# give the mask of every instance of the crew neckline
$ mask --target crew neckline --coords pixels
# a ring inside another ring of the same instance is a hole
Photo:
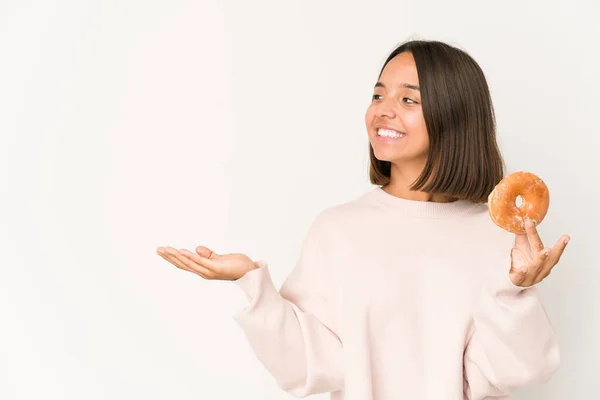
[[[463,215],[476,213],[479,204],[469,200],[458,200],[451,202],[435,202],[412,200],[401,198],[387,193],[381,186],[377,186],[371,191],[371,195],[378,201],[392,208],[396,211],[419,218],[446,218]]]

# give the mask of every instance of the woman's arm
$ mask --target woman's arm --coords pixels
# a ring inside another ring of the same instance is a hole
[[[509,257],[499,265],[493,266],[491,277],[484,285],[479,307],[475,310],[470,334],[464,357],[465,381],[465,390],[470,400],[475,400],[491,397],[502,397],[511,393],[519,387],[545,383],[560,366],[560,354],[554,331],[540,298],[536,285],[547,277],[558,262],[569,240],[569,236],[563,235],[552,248],[545,248],[533,223],[526,221],[526,234],[517,234]]]
[[[234,318],[243,329],[258,359],[275,378],[281,388],[298,397],[304,397],[312,394],[342,390],[344,385],[343,378],[342,345],[333,316],[332,305],[333,293],[330,270],[319,250],[319,235],[322,221],[318,218],[313,224],[304,242],[299,261],[278,292],[271,279],[266,262],[257,262],[259,268],[251,271],[234,282],[244,290],[250,302],[247,308],[235,314]]]
[[[510,279],[507,268],[498,268],[499,273],[493,277],[483,291],[479,307],[474,314],[470,335],[464,356],[465,392],[469,400],[478,400],[486,398],[503,398],[520,387],[545,383],[560,366],[560,354],[554,331],[542,304],[536,287],[523,287],[515,286]]]

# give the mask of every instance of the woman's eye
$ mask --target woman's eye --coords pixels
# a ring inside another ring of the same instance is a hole
[[[409,104],[418,104],[418,102],[417,101],[407,97],[404,97],[401,99],[403,103]],[[372,101],[382,100],[382,95],[378,94],[374,94],[372,97]]]

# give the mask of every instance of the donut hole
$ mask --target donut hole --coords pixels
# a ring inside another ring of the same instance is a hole
[[[515,203],[518,208],[520,208],[523,204],[523,198],[521,196],[517,196],[515,200]]]

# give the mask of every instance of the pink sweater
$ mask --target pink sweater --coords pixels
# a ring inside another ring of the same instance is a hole
[[[274,287],[266,262],[235,282],[248,296],[250,305],[233,316],[244,331],[257,357],[273,376],[282,389],[298,397],[327,392],[336,400],[453,400],[506,399],[519,386],[545,383],[559,367],[560,357],[554,333],[535,287],[523,288],[513,285],[508,275],[514,236],[492,224],[486,205],[463,201],[448,203],[419,202],[397,198],[377,187],[354,200],[324,210],[315,219],[304,242],[298,263],[279,291]]]

